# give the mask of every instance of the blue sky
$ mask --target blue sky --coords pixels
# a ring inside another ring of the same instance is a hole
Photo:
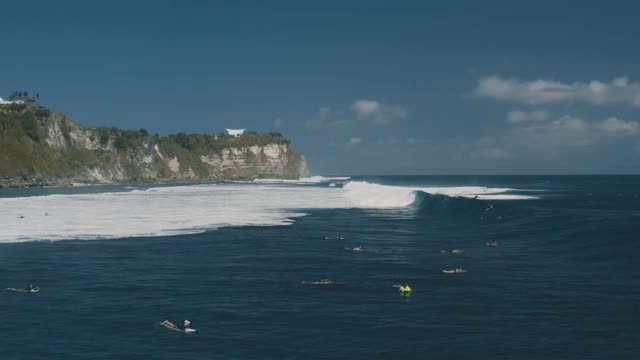
[[[43,104],[66,113],[83,125],[149,129],[150,133],[218,132],[228,126],[263,131],[281,131],[292,139],[295,148],[306,155],[313,174],[509,174],[640,173],[640,21],[636,21],[640,7],[632,2],[561,2],[395,1],[274,1],[192,2],[164,1],[108,2],[34,1],[3,4],[0,14],[0,97],[20,88],[40,93]]]

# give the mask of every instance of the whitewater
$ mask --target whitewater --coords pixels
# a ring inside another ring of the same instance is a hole
[[[9,198],[0,198],[0,243],[18,242],[39,240],[92,239],[161,236],[196,233],[232,226],[273,226],[290,224],[297,218],[314,209],[388,209],[407,208],[416,202],[416,197],[419,192],[455,197],[476,198],[483,200],[535,200],[536,196],[513,194],[514,189],[509,188],[473,187],[432,187],[392,186],[338,178],[313,177],[294,181],[263,180],[251,183],[193,185],[156,187],[119,192],[110,192],[83,194],[62,194]]]

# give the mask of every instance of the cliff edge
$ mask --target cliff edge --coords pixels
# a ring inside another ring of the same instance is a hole
[[[252,180],[258,178],[297,178],[309,176],[304,156],[293,151],[289,140],[278,133],[261,134],[250,132],[237,136],[222,134],[189,134],[181,133],[167,136],[151,135],[144,129],[136,130],[123,130],[115,128],[90,128],[79,125],[63,114],[43,107],[29,104],[0,105],[0,187],[63,185],[78,183],[98,183],[103,184],[122,183],[189,182],[203,182],[233,180]]]

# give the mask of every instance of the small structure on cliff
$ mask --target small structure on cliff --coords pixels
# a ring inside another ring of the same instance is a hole
[[[4,100],[1,96],[0,99],[0,105],[18,104],[24,104],[24,101],[22,100],[12,100],[14,101],[8,100]]]
[[[235,136],[237,137],[241,135],[245,132],[245,129],[226,129],[228,135]]]

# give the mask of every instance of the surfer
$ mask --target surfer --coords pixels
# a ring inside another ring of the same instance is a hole
[[[6,288],[5,290],[9,291],[18,292],[31,293],[35,293],[39,292],[39,288],[30,283],[25,287],[23,288]]]
[[[442,270],[443,274],[444,273],[450,274],[465,273],[469,271],[465,269],[463,269],[460,267],[457,268],[452,270]]]
[[[490,242],[486,242],[485,245],[488,246],[493,247],[497,247],[497,241],[492,241]]]
[[[188,319],[182,322],[182,328],[168,320],[163,321],[159,324],[170,329],[181,331],[187,333],[192,332],[197,330],[191,328],[191,323]]]
[[[487,212],[493,209],[493,205],[488,206],[485,210],[485,212]]]
[[[400,286],[399,291],[402,293],[411,292],[412,290],[408,283],[406,282],[402,282],[404,283]]]
[[[474,200],[478,199],[478,195],[476,195],[473,197],[473,201]]]
[[[320,280],[321,281],[301,281],[302,284],[322,285],[325,285],[331,284],[335,283],[328,278],[329,277],[323,276],[322,276]]]
[[[452,248],[454,249],[448,250],[450,251],[442,250],[442,252],[446,252],[452,254],[461,254],[465,251],[464,250],[456,248]]]
[[[360,246],[357,246],[353,248],[352,247],[352,251],[356,252],[360,252],[364,250],[362,245],[358,245]]]
[[[24,219],[24,216],[22,215],[18,218],[23,219]]]

